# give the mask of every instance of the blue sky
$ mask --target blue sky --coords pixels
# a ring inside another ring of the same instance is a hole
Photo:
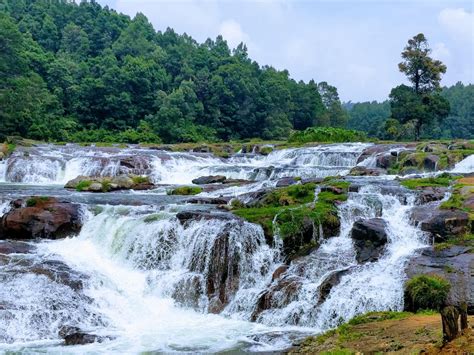
[[[171,27],[179,33],[185,32],[201,42],[209,37],[214,38],[219,34],[223,35],[232,48],[242,41],[247,44],[250,57],[260,63],[270,65],[280,69],[288,69],[292,77],[298,80],[327,81],[338,88],[341,98],[345,101],[366,101],[387,99],[390,89],[406,80],[396,67],[408,38],[422,31],[427,37],[433,50],[432,56],[441,60],[449,67],[442,81],[442,85],[450,85],[460,81],[467,83],[474,83],[474,1],[422,0],[375,1],[365,0],[344,1],[340,0],[303,1],[291,0],[216,1],[188,0],[97,0],[104,5],[108,5],[120,12],[133,16],[138,12],[144,13],[158,31]]]

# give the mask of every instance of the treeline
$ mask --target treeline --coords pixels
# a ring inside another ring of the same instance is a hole
[[[252,138],[277,139],[287,138],[291,130],[301,130],[315,126],[345,127],[347,123],[348,113],[342,108],[336,88],[325,83],[294,81],[286,70],[279,71],[267,66],[261,66],[249,58],[246,46],[242,43],[232,51],[222,37],[199,43],[186,34],[179,35],[171,29],[161,32],[156,32],[143,14],[137,14],[133,19],[92,1],[77,3],[65,0],[4,0],[0,7],[0,139],[7,135],[19,135],[35,139],[65,141],[169,142],[211,141]]]
[[[474,84],[466,85],[460,82],[450,87],[443,87],[440,93],[450,104],[450,111],[447,117],[440,120],[434,120],[422,127],[421,134],[421,139],[448,139],[455,138],[474,139]],[[412,123],[401,124],[400,122],[391,118],[391,106],[389,100],[382,102],[345,103],[344,106],[349,115],[348,128],[363,131],[367,133],[369,137],[384,139],[414,140]]]

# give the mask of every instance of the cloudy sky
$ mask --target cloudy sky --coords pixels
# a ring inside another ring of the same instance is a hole
[[[143,12],[158,31],[171,27],[179,33],[185,32],[201,42],[209,37],[214,38],[219,34],[223,35],[232,48],[242,41],[247,44],[250,57],[260,63],[270,65],[280,69],[288,69],[293,79],[327,81],[337,87],[343,100],[362,101],[385,99],[393,86],[403,82],[404,78],[397,68],[401,52],[408,38],[422,31],[427,37],[433,50],[432,56],[443,61],[449,68],[442,82],[444,86],[459,82],[474,83],[474,1],[428,0],[331,0],[249,0],[245,1],[161,0],[97,0],[102,4],[134,17],[137,12]]]

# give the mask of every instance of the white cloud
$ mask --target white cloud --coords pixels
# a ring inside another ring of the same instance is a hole
[[[474,13],[469,12],[462,8],[447,8],[442,10],[439,14],[438,19],[442,26],[454,37],[461,40],[466,40],[470,42],[474,41]]]
[[[236,21],[232,19],[223,21],[220,25],[218,32],[222,35],[227,42],[230,48],[235,48],[239,43],[243,42],[247,44],[250,42],[249,37],[242,29],[240,24]]]
[[[439,60],[446,60],[450,58],[451,57],[451,53],[449,49],[447,48],[446,44],[442,42],[439,42],[434,45],[432,52],[432,57]]]

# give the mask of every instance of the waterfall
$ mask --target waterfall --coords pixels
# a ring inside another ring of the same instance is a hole
[[[354,166],[362,150],[370,145],[359,143],[328,145],[306,148],[295,148],[272,151],[268,156],[252,154],[237,154],[227,159],[218,158],[210,154],[183,152],[173,152],[126,148],[81,147],[74,145],[61,146],[45,145],[28,148],[19,148],[5,161],[0,163],[0,181],[31,184],[63,184],[79,175],[90,176],[113,176],[130,173],[142,175],[150,175],[157,184],[191,184],[192,180],[201,176],[212,175],[223,175],[228,178],[260,181],[290,176],[309,177],[322,177],[345,174]]]
[[[474,170],[474,154],[472,154],[467,157],[455,165],[451,172],[458,173],[472,173]]]
[[[321,244],[316,250],[285,265],[282,255],[282,242],[277,231],[270,246],[261,227],[216,209],[184,205],[158,204],[167,196],[152,195],[153,205],[137,206],[89,204],[81,234],[66,239],[31,243],[32,252],[0,255],[0,350],[21,351],[25,346],[30,350],[65,352],[57,333],[63,325],[76,326],[91,333],[112,337],[110,341],[85,346],[83,351],[139,353],[152,350],[162,352],[274,351],[288,348],[294,340],[335,327],[358,314],[378,310],[401,310],[403,306],[404,265],[427,241],[424,233],[410,223],[408,215],[414,204],[414,194],[405,191],[402,196],[387,194],[386,186],[397,182],[371,178],[370,183],[349,194],[347,201],[337,206],[342,228],[338,236],[319,236]],[[82,148],[77,151],[67,146],[50,152],[42,147],[33,149],[27,157],[19,150],[5,163],[7,178],[16,182],[57,183],[78,174],[112,175],[128,171],[146,171],[158,182],[171,184],[188,183],[195,177],[216,174],[256,180],[251,184],[206,192],[203,196],[230,196],[245,200],[248,192],[274,187],[280,176],[320,176],[343,174],[356,165],[365,144],[341,144],[275,151],[267,155],[237,154],[227,160],[204,154],[149,151],[139,153],[130,149],[112,149]],[[377,261],[358,265],[350,231],[355,220],[378,217],[385,219],[388,239],[385,249]],[[0,200],[0,215],[8,211],[13,196]],[[330,277],[337,280],[325,295],[321,287]]]

